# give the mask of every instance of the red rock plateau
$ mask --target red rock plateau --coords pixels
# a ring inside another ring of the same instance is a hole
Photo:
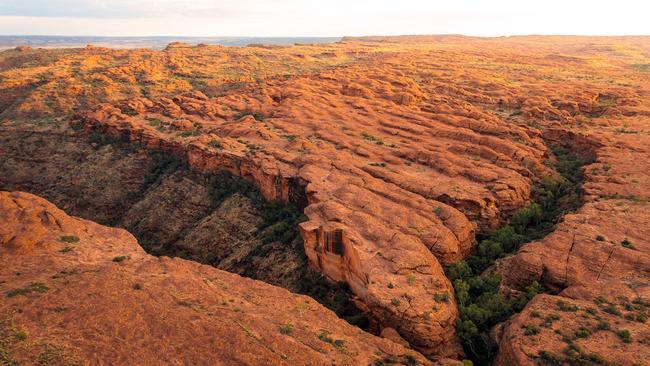
[[[528,325],[538,326],[541,311],[576,303],[580,311],[565,311],[555,328],[586,327],[581,323],[598,321],[604,308],[630,306],[610,320],[611,329],[602,329],[585,342],[584,349],[599,349],[606,362],[643,365],[650,356],[650,327],[640,320],[650,295],[650,190],[650,37],[514,37],[489,39],[448,36],[344,39],[340,44],[234,48],[172,44],[165,51],[89,49],[45,50],[19,49],[0,53],[0,128],[6,131],[25,130],[80,136],[97,132],[185,159],[194,172],[214,172],[224,169],[257,185],[267,199],[289,202],[303,209],[308,220],[299,226],[310,265],[332,280],[346,282],[383,329],[395,329],[400,337],[392,337],[429,357],[461,357],[455,331],[458,313],[452,287],[442,268],[470,255],[478,234],[497,228],[513,212],[530,202],[533,184],[558,174],[552,167],[551,143],[570,147],[575,153],[595,158],[595,163],[586,167],[585,205],[565,218],[547,238],[523,246],[518,253],[499,262],[504,289],[521,290],[536,280],[555,295],[538,295],[524,311],[499,327],[499,365],[542,364],[563,350],[562,334],[549,325],[533,335],[522,335]],[[271,287],[176,260],[155,260],[131,248],[132,258],[124,264],[102,263],[107,268],[99,280],[129,282],[133,275],[151,276],[162,271],[188,273],[172,282],[177,286],[215,274],[225,286],[250,286],[260,304],[270,304],[272,299],[297,297]],[[55,251],[16,251],[13,245],[2,244],[20,266],[6,272],[3,287],[29,286],[7,274],[47,258],[49,272],[62,268]],[[353,352],[367,362],[378,340],[373,339]],[[128,300],[143,318],[151,310]],[[178,357],[199,361],[199,350]],[[114,282],[93,281],[92,286],[110,288]],[[86,254],[99,266],[103,253]],[[250,306],[258,321],[263,306]],[[580,317],[592,302],[594,315]],[[277,318],[274,314],[260,324],[261,329]],[[282,348],[281,354],[294,358],[293,350]],[[350,328],[339,323],[342,338]],[[404,355],[400,348],[392,348],[391,355]],[[616,335],[627,329],[630,339]],[[253,328],[258,340],[265,336]]]

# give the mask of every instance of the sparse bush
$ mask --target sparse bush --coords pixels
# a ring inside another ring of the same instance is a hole
[[[162,121],[160,119],[149,117],[146,118],[146,119],[149,125],[153,127],[158,127],[162,125]]]
[[[599,321],[595,328],[595,330],[608,330],[610,329],[610,325],[608,322],[604,321]]]
[[[66,236],[61,236],[59,239],[59,241],[66,243],[70,243],[70,244],[79,242],[80,239],[76,236],[72,235],[68,235]]]
[[[22,288],[11,290],[6,293],[6,297],[10,297],[9,298],[21,295],[26,295],[35,292],[40,293],[44,293],[50,290],[45,284],[38,282],[32,282],[29,286]]]
[[[406,280],[409,285],[413,285],[415,283],[416,277],[411,273],[410,273],[406,275]]]
[[[238,120],[248,115],[250,115],[257,121],[263,121],[267,118],[263,113],[254,111],[246,110],[245,110],[234,116],[234,120]]]
[[[629,249],[636,250],[636,249],[635,245],[628,240],[629,239],[624,239],[621,243],[622,246]]]
[[[382,145],[384,144],[383,140],[379,138],[369,134],[367,132],[363,132],[362,135],[363,139],[367,141],[373,142],[378,145]]]
[[[409,366],[413,366],[417,365],[417,360],[415,356],[408,354],[404,356],[404,358],[405,364]]]
[[[616,335],[625,343],[631,343],[631,334],[628,329],[624,329],[616,331]]]
[[[526,336],[530,336],[538,334],[540,332],[540,328],[538,326],[530,324],[526,324],[521,327],[524,328],[524,333]]]
[[[543,363],[547,365],[554,366],[561,366],[564,362],[563,358],[562,357],[558,355],[548,351],[543,350],[539,352],[539,356]]]
[[[118,263],[123,261],[127,259],[129,257],[125,256],[117,256],[113,258],[112,261]]]
[[[575,312],[580,309],[580,307],[574,304],[572,304],[562,300],[557,300],[556,304],[559,310],[566,312]]]
[[[14,338],[18,341],[23,341],[27,339],[28,338],[28,334],[24,331],[23,330],[19,330],[14,332]]]
[[[582,327],[574,332],[574,337],[577,338],[586,338],[590,336],[591,335],[591,331],[589,329]]]
[[[223,147],[221,143],[219,141],[215,140],[211,140],[208,144],[208,146],[215,150],[221,150]]]
[[[554,323],[552,322],[559,320],[560,318],[560,316],[556,314],[550,314],[545,317],[543,322],[542,325],[543,326],[548,328],[549,327]]]
[[[433,295],[434,300],[438,303],[448,303],[449,301],[449,293],[446,291],[438,293],[437,293]]]
[[[385,167],[388,165],[384,162],[374,162],[369,164],[370,166],[381,167]]]
[[[289,335],[292,333],[293,329],[292,325],[289,323],[285,323],[287,324],[284,324],[279,327],[280,331],[280,333],[285,335]]]
[[[618,316],[622,315],[621,314],[620,310],[613,304],[606,304],[603,309],[603,311]]]

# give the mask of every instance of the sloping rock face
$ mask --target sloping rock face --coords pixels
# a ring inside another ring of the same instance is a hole
[[[650,307],[650,303],[626,298],[611,301],[602,299],[586,300],[573,299],[562,296],[539,295],[527,305],[526,309],[512,319],[501,335],[502,342],[495,365],[558,365],[567,364],[590,365],[610,364],[619,365],[645,365],[650,355],[647,344],[650,339],[650,327],[641,320],[647,318]]]
[[[132,235],[122,229],[110,228],[69,216],[45,200],[29,194],[17,192],[0,192],[0,271],[0,331],[3,363],[39,361],[48,364],[68,364],[79,363],[127,365],[192,364],[253,365],[305,365],[322,364],[355,365],[393,360],[400,363],[432,363],[419,354],[385,339],[375,337],[350,325],[308,297],[296,295],[279,288],[185,260],[153,257],[144,252]]]
[[[568,363],[589,360],[593,364],[643,365],[650,359],[650,324],[646,321],[650,315],[650,215],[650,180],[648,160],[650,141],[648,130],[650,119],[644,115],[631,118],[621,116],[607,119],[607,123],[625,125],[625,129],[595,128],[587,136],[595,142],[597,162],[586,167],[585,204],[578,212],[566,216],[553,233],[542,240],[525,245],[518,253],[499,264],[504,286],[513,289],[521,289],[536,280],[558,296],[540,296],[530,303],[523,312],[507,323],[499,337],[501,345],[496,365],[533,365],[542,362]],[[550,325],[548,319],[558,317],[557,321]]]

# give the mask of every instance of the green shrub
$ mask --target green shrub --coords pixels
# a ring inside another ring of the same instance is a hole
[[[624,239],[621,243],[622,246],[629,249],[636,250],[636,249],[635,245],[628,240],[629,239]]]
[[[564,363],[564,359],[560,356],[551,352],[550,352],[543,350],[539,352],[539,356],[542,361],[547,365],[558,366],[560,366]]]
[[[415,356],[408,354],[404,356],[404,363],[409,366],[413,366],[417,365],[417,360]]]
[[[590,336],[591,335],[591,331],[589,329],[582,327],[574,332],[574,337],[577,338],[586,338]]]
[[[613,304],[606,304],[603,309],[603,311],[618,316],[622,315],[621,314],[620,310]]]
[[[379,138],[369,134],[367,132],[363,132],[362,135],[362,136],[364,140],[373,142],[378,145],[382,145],[384,144],[382,139]]]
[[[162,121],[160,119],[149,117],[146,118],[146,119],[149,125],[153,127],[158,127],[162,125]]]
[[[524,328],[524,333],[526,336],[530,336],[538,334],[540,332],[540,328],[538,326],[530,324],[526,324],[521,327]]]
[[[411,273],[410,273],[406,275],[406,280],[409,285],[413,285],[415,283],[416,277]]]
[[[545,317],[543,322],[542,325],[543,326],[548,328],[549,327],[554,323],[552,322],[559,320],[560,318],[560,316],[556,314],[550,314]]]
[[[631,343],[631,333],[626,329],[622,329],[624,330],[620,330],[616,331],[616,335],[625,343]]]
[[[608,322],[604,321],[600,320],[595,327],[595,330],[608,330],[610,329],[610,325]]]
[[[572,304],[562,300],[558,300],[556,303],[559,310],[566,312],[575,312],[580,309],[580,307],[574,304]]]
[[[285,335],[289,335],[292,333],[293,329],[292,325],[289,323],[285,323],[287,324],[284,324],[279,327],[280,331],[280,333]]]
[[[70,235],[66,236],[61,236],[59,239],[59,241],[66,243],[70,243],[70,244],[79,242],[79,237],[73,235]]]
[[[219,141],[215,140],[211,140],[208,144],[208,146],[215,150],[221,150],[223,147],[221,143]]]
[[[434,301],[436,301],[438,303],[448,303],[450,298],[449,295],[450,294],[446,291],[438,293],[437,293],[433,295]]]
[[[40,293],[44,293],[50,290],[45,284],[38,282],[32,282],[29,286],[22,288],[11,290],[6,293],[6,297],[10,297],[9,298],[21,295],[26,295],[35,292]]]
[[[235,120],[238,120],[248,115],[251,115],[257,121],[263,121],[267,118],[266,117],[263,113],[254,111],[246,110],[245,110],[234,116]]]

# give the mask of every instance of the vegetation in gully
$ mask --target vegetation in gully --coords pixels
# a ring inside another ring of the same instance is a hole
[[[489,332],[494,325],[506,320],[515,313],[521,311],[534,296],[544,290],[537,282],[532,283],[520,294],[513,296],[507,296],[499,292],[500,276],[487,270],[498,260],[514,252],[524,243],[539,239],[550,233],[559,219],[566,213],[575,211],[581,204],[583,174],[582,167],[588,162],[564,147],[555,147],[553,151],[557,159],[554,166],[561,176],[558,180],[546,177],[534,187],[533,197],[534,202],[522,208],[513,215],[509,223],[481,238],[475,252],[467,258],[452,265],[447,268],[448,277],[452,281],[456,293],[460,317],[456,328],[465,352],[478,365],[488,365],[495,354],[495,345],[490,341]]]

